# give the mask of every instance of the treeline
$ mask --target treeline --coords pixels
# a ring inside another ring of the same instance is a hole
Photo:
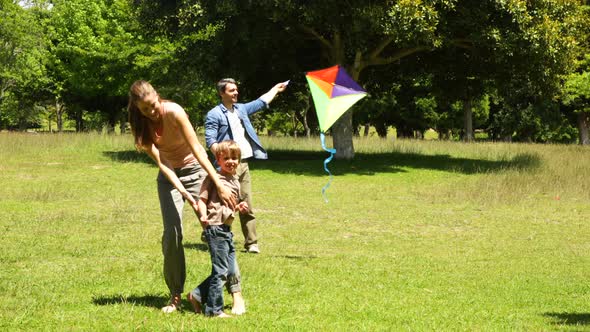
[[[277,82],[290,79],[289,93],[282,94],[268,111],[255,118],[258,129],[288,135],[309,135],[319,132],[314,108],[304,77],[304,72],[340,64],[370,93],[330,129],[341,158],[353,157],[352,135],[365,135],[370,125],[384,138],[393,125],[400,137],[419,137],[429,128],[435,129],[441,138],[473,140],[475,130],[484,131],[489,139],[589,144],[590,86],[590,12],[588,1],[538,0],[450,0],[398,1],[332,0],[314,1],[144,0],[0,0],[0,129],[24,130],[45,125],[52,131],[63,131],[68,125],[78,131],[101,129],[125,131],[127,90],[134,79],[150,80],[165,98],[174,100],[184,106],[197,127],[201,125],[205,111],[218,102],[213,85],[220,77],[235,77],[240,83],[241,100],[255,98]]]

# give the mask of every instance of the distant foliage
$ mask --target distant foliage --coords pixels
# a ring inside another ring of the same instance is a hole
[[[61,130],[70,122],[78,131],[125,128],[127,89],[135,79],[150,80],[164,98],[176,101],[186,109],[195,127],[202,127],[204,114],[219,101],[213,85],[221,77],[233,77],[239,81],[241,101],[254,100],[278,81],[292,80],[287,93],[281,95],[270,109],[256,119],[259,131],[289,135],[317,133],[317,122],[304,77],[306,71],[341,64],[369,93],[369,97],[359,103],[336,124],[332,132],[335,143],[352,145],[346,135],[360,135],[364,128],[372,127],[384,138],[393,126],[399,136],[420,138],[429,129],[437,130],[439,138],[470,137],[471,131],[486,132],[489,139],[543,142],[586,142],[589,119],[590,13],[587,5],[577,1],[482,0],[478,1],[436,0],[414,1],[341,1],[331,0],[307,2],[265,0],[253,1],[181,0],[177,1],[117,0],[41,0],[19,1],[0,0],[0,40],[5,46],[0,51],[0,129],[24,129],[42,126],[46,129]]]

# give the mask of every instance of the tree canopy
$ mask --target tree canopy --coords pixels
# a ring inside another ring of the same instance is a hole
[[[394,126],[400,136],[419,137],[424,130],[434,127],[441,137],[459,137],[473,141],[475,129],[486,130],[493,139],[511,138],[538,141],[574,141],[578,131],[580,143],[587,144],[588,102],[588,8],[582,1],[528,0],[495,0],[473,1],[444,0],[348,1],[274,1],[187,0],[165,1],[129,0],[46,0],[17,1],[1,0],[0,40],[5,46],[0,51],[0,128],[28,127],[40,122],[39,113],[55,113],[60,131],[62,115],[75,121],[77,130],[90,129],[92,123],[104,124],[111,132],[117,123],[124,129],[127,88],[136,79],[149,79],[165,97],[175,99],[186,108],[196,126],[200,126],[204,112],[217,101],[213,83],[224,76],[238,79],[243,100],[257,97],[278,81],[293,80],[288,92],[269,112],[254,120],[258,128],[288,134],[313,133],[317,126],[304,77],[304,72],[338,64],[342,65],[371,95],[353,107],[331,129],[339,159],[354,157],[353,135],[360,134],[360,127],[374,126],[380,136],[386,136],[388,126]]]

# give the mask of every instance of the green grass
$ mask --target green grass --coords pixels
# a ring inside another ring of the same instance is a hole
[[[158,311],[168,298],[161,271],[161,221],[155,185],[157,169],[145,156],[134,152],[130,136],[70,135],[0,134],[0,330],[208,330],[294,330],[298,331],[385,330],[590,330],[590,227],[590,149],[580,146],[393,140],[365,138],[355,139],[356,157],[353,161],[333,160],[328,166],[335,175],[324,202],[320,189],[329,181],[322,164],[328,154],[320,149],[319,139],[263,138],[272,159],[251,163],[254,196],[262,254],[254,256],[238,252],[248,313],[230,320],[208,319],[185,311],[166,316]],[[210,273],[209,257],[198,239],[198,229],[192,213],[186,206],[185,241],[188,269],[187,292]],[[241,248],[244,238],[237,232],[236,247]]]

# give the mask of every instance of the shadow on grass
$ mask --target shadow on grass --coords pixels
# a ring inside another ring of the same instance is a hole
[[[377,173],[388,173],[405,172],[404,168],[428,169],[469,174],[496,172],[507,170],[519,170],[534,169],[540,165],[540,158],[534,154],[518,154],[508,160],[499,161],[480,159],[456,158],[449,155],[427,155],[411,153],[390,152],[392,153],[356,153],[355,158],[350,161],[333,159],[329,166],[330,171],[335,175],[355,174],[366,175],[373,175]],[[269,152],[269,160],[252,160],[250,163],[255,170],[269,170],[276,173],[316,176],[322,176],[326,174],[323,167],[324,160],[329,157],[329,153],[322,151],[306,151],[273,150]],[[140,162],[155,165],[147,155],[133,150],[126,151],[107,151],[103,153],[114,161],[125,162]]]
[[[282,258],[300,261],[307,260],[315,259],[319,258],[317,256],[309,255],[286,255],[282,256],[272,256],[278,258]]]
[[[188,242],[190,243],[185,243],[183,244],[184,248],[189,249],[201,251],[205,252],[208,251],[208,246],[204,243],[192,243]]]
[[[137,306],[137,305],[146,307],[155,308],[159,310],[165,306],[169,303],[170,297],[165,296],[153,295],[150,295],[139,296],[135,295],[127,296],[121,295],[105,296],[101,297],[93,298],[93,302],[95,305],[106,306],[110,305],[121,304]],[[192,306],[188,300],[184,299],[184,294],[181,300],[181,306],[180,311],[182,314],[183,310],[188,310],[188,312],[192,312],[191,308]],[[231,304],[225,307],[229,307],[231,310]]]
[[[554,320],[553,324],[558,325],[590,325],[590,313],[570,313],[565,312],[561,313],[545,313],[544,316],[552,318]]]
[[[266,257],[270,257],[274,259],[286,259],[298,261],[302,261],[316,259],[318,258],[318,256],[312,255],[270,255]]]
[[[104,151],[103,154],[110,158],[114,161],[123,162],[130,162],[145,163],[150,164],[156,166],[156,165],[153,161],[146,153],[140,152],[136,150],[127,150],[125,151]]]
[[[334,160],[329,164],[330,171],[336,175],[350,174],[373,175],[377,173],[387,173],[406,172],[403,168],[428,169],[469,174],[496,172],[508,170],[517,170],[534,169],[540,165],[540,158],[534,154],[518,154],[508,160],[499,161],[480,159],[456,158],[449,155],[427,155],[412,153],[391,152],[393,153],[357,153],[352,161]],[[330,154],[326,152],[317,151],[291,151],[275,150],[269,152],[270,160],[255,160],[250,163],[254,169],[265,169],[278,173],[322,176],[326,174],[323,168],[323,162]]]
[[[96,305],[107,306],[105,305],[124,304],[139,305],[149,307],[160,308],[166,305],[170,298],[165,296],[155,295],[150,294],[148,295],[139,296],[135,295],[128,296],[122,295],[116,295],[108,296],[94,297],[92,301]]]

